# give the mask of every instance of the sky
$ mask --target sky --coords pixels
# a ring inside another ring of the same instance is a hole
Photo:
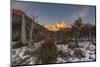
[[[95,13],[96,15],[95,10],[96,12],[95,7],[95,6],[84,5],[80,5],[66,4],[58,4],[50,3],[52,4],[48,3],[34,2],[18,1],[12,0],[11,7],[14,8],[23,10],[28,16],[32,17],[33,13],[36,15],[39,15],[40,13],[39,19],[38,17],[39,22],[37,22],[43,25],[54,24],[58,22],[63,21],[68,24],[72,24],[75,20],[76,19],[79,17],[81,17],[83,22],[84,23],[88,23],[95,24]]]

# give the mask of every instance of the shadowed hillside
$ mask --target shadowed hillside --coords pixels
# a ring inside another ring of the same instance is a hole
[[[33,20],[22,11],[23,10],[17,9],[13,9],[12,12],[12,40],[15,41],[20,40],[21,39],[21,35],[22,29],[21,30],[22,26],[22,17],[23,13],[25,16],[25,20],[26,26],[25,25],[26,32],[27,36],[26,34],[27,40],[29,39],[29,35],[31,35],[29,33],[32,23]],[[35,25],[34,28],[33,35],[33,39],[36,38],[36,35],[39,39],[39,37],[43,37],[45,33],[46,31],[46,29],[41,25],[35,22],[33,22],[33,25]],[[43,32],[44,34],[42,34]]]

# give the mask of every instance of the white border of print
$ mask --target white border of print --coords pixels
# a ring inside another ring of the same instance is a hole
[[[1,0],[0,3],[0,67],[10,67],[10,0]],[[100,3],[99,5],[100,1],[100,0],[27,0],[28,1],[34,1],[43,2],[60,3],[75,4],[90,5],[96,5],[96,15],[97,13],[96,17],[96,21],[97,33],[97,43],[95,44],[97,44],[96,48],[97,46],[97,50],[96,54],[97,54],[96,60],[97,58],[96,62],[92,62],[80,63],[72,63],[60,64],[46,65],[38,65],[38,66],[39,67],[53,67],[51,66],[56,67],[67,67],[65,66],[70,67],[81,67],[79,66],[83,67],[87,66],[92,67],[99,67],[100,61],[100,40],[99,42],[100,38],[100,29],[99,31],[100,27]],[[34,66],[22,66],[25,67],[32,67]],[[33,67],[36,67],[37,65],[35,66]],[[24,0],[22,0],[24,1],[26,1]]]

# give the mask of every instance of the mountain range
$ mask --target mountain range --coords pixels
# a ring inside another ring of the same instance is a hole
[[[57,23],[52,25],[47,25],[46,28],[51,31],[58,31],[66,28],[67,29],[73,28],[72,27],[72,26],[68,24],[64,24],[66,23],[63,21],[61,21]]]

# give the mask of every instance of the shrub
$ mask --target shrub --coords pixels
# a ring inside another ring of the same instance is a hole
[[[68,41],[66,40],[61,40],[56,43],[58,44],[68,44]]]
[[[25,46],[21,41],[17,41],[12,47],[13,48],[19,48]]]
[[[66,60],[71,56],[68,52],[64,52],[61,50],[58,52],[58,56],[61,57],[65,60]]]
[[[57,57],[57,48],[53,41],[46,41],[45,43],[41,44],[41,45],[39,49],[38,48],[39,52],[37,56],[36,64],[43,64],[56,63]]]
[[[72,49],[72,50],[76,48],[77,48],[77,44],[76,46],[75,43],[69,43],[68,48]]]
[[[86,56],[82,53],[84,52],[80,49],[74,49],[74,54],[73,54],[75,57],[81,59],[79,58],[84,58]]]

